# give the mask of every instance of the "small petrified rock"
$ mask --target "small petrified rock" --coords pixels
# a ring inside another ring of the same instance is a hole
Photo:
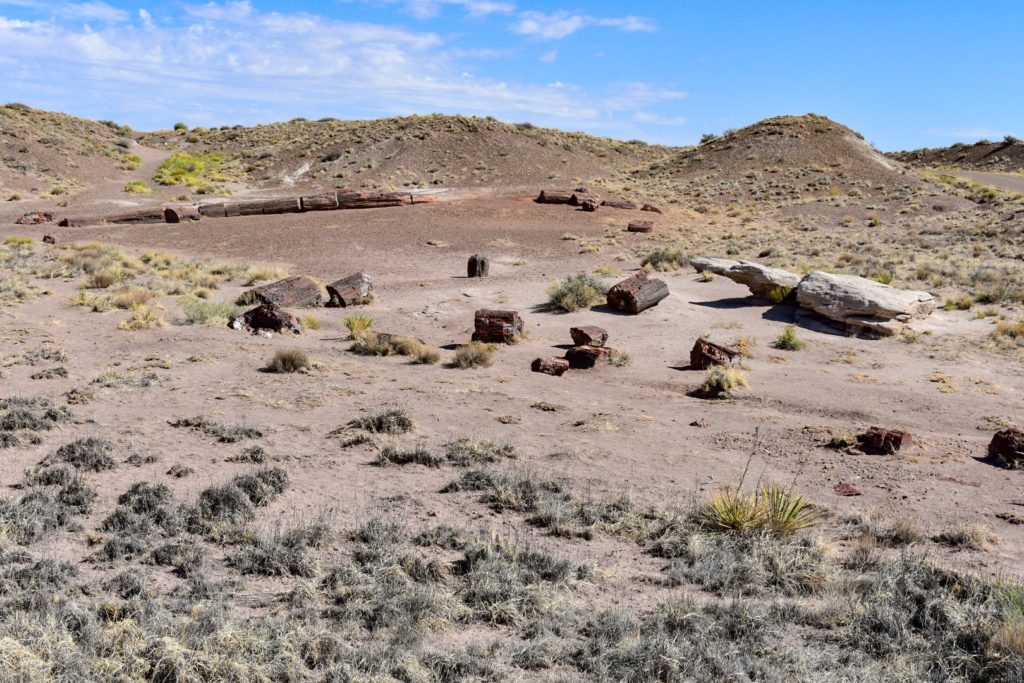
[[[54,236],[50,235],[45,235],[42,239],[43,242],[47,244],[56,244],[56,239]]]
[[[327,307],[345,307],[369,303],[372,299],[372,278],[364,273],[358,272],[334,282],[326,286],[329,298]]]
[[[652,277],[645,271],[641,271],[610,288],[606,296],[608,305],[614,308],[635,314],[654,306],[669,295],[667,284],[663,281]]]
[[[563,358],[537,358],[531,363],[531,371],[556,376],[560,376],[566,372],[570,367],[569,361]]]
[[[301,334],[303,330],[301,323],[297,317],[289,313],[276,304],[270,303],[258,306],[232,319],[229,324],[232,329],[245,330],[253,334],[260,334],[267,331],[278,332],[288,331],[297,334]]]
[[[851,484],[845,482],[841,482],[834,486],[833,490],[837,495],[847,497],[862,495],[862,491]]]
[[[485,277],[489,275],[489,258],[478,254],[474,254],[469,258],[467,266],[467,276],[471,278],[478,277]]]
[[[700,337],[695,343],[690,353],[690,364],[691,368],[704,370],[716,365],[727,366],[732,364],[737,356],[737,352],[728,348],[708,341]]]
[[[627,232],[640,233],[652,233],[654,225],[653,221],[644,220],[642,221],[634,221],[629,223],[627,227]]]
[[[645,211],[653,212],[661,214],[662,212],[660,209],[650,204],[644,203],[640,210]]]
[[[904,447],[912,444],[912,435],[909,431],[897,430],[891,430],[878,427],[871,427],[868,431],[858,437],[862,449],[866,452],[878,454],[892,454]]]
[[[594,367],[599,364],[607,364],[611,362],[612,349],[605,347],[579,346],[567,351],[565,358],[568,363],[570,368],[577,369],[589,369]]]
[[[607,341],[608,337],[608,332],[602,328],[597,326],[581,326],[570,328],[570,335],[575,346],[584,346],[603,347]]]
[[[499,343],[512,344],[517,342],[523,331],[523,321],[518,312],[509,310],[480,309],[476,311],[474,323],[475,331],[471,340],[487,343]]]
[[[1017,465],[1024,464],[1024,431],[1011,427],[997,432],[993,437],[987,450],[990,456],[998,459],[1008,465]]]
[[[597,202],[592,199],[589,198],[582,200],[579,204],[580,209],[585,212],[594,212],[598,209],[599,205]]]

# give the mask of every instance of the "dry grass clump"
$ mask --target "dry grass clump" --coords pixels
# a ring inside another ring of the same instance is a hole
[[[353,343],[349,350],[354,353],[361,355],[378,356],[390,356],[394,355],[411,356],[417,359],[428,356],[428,351],[436,351],[427,347],[417,339],[406,336],[375,332],[369,329],[352,333]]]
[[[153,191],[145,180],[140,179],[138,180],[130,181],[123,188],[124,192],[129,193],[148,194],[152,194]]]
[[[555,283],[548,289],[548,302],[551,307],[566,312],[572,312],[592,305],[603,299],[608,289],[602,281],[585,272],[581,272],[566,278],[560,283]]]
[[[803,341],[798,339],[796,335],[796,325],[787,325],[782,333],[779,337],[772,345],[778,349],[795,351],[803,349],[807,345]]]
[[[307,372],[313,367],[307,353],[300,349],[283,349],[275,352],[273,357],[264,368],[264,371],[272,373],[290,373]]]
[[[179,418],[169,422],[170,426],[188,428],[194,431],[198,431],[215,438],[219,443],[234,443],[246,439],[263,437],[263,432],[257,428],[244,425],[228,425],[211,420],[203,415],[189,418]]]
[[[998,541],[998,537],[987,527],[983,525],[961,524],[954,528],[947,529],[933,536],[932,540],[955,548],[979,551],[987,550],[990,546]]]
[[[115,447],[110,441],[92,437],[88,437],[65,444],[46,457],[43,462],[43,466],[49,466],[55,463],[67,463],[77,469],[95,472],[113,469],[117,466],[116,460],[112,457]]]
[[[132,308],[131,316],[126,320],[118,324],[119,329],[131,331],[144,330],[167,327],[167,323],[156,308],[140,304],[136,305]]]
[[[270,535],[257,537],[239,553],[228,559],[228,565],[244,574],[253,574],[263,576],[295,576],[309,578],[316,576],[319,570],[318,563],[306,553],[307,549],[320,547],[332,537],[332,531],[325,521],[318,521],[311,524],[285,528],[277,526]]]
[[[41,443],[39,432],[50,431],[58,425],[71,419],[71,413],[65,406],[58,406],[48,399],[41,397],[28,398],[19,396],[0,399],[0,449],[16,446],[26,443]]]
[[[471,342],[461,346],[457,349],[453,359],[449,364],[450,367],[465,369],[481,367],[488,367],[494,363],[494,347],[490,345],[479,342]]]
[[[498,444],[485,440],[463,438],[446,444],[446,457],[450,463],[460,467],[464,467],[518,458],[520,454],[518,449],[512,444]]]
[[[353,419],[347,424],[347,428],[364,430],[373,434],[380,434],[397,435],[411,432],[414,428],[414,423],[407,413],[399,408],[391,408],[373,415]]]
[[[390,464],[401,465],[418,464],[430,467],[438,467],[444,462],[442,458],[433,453],[424,446],[417,446],[410,449],[403,449],[393,445],[386,445],[380,451],[374,463],[381,466]]]
[[[716,366],[710,369],[701,386],[697,389],[698,394],[707,398],[720,398],[727,397],[736,389],[749,386],[749,382],[745,374],[739,368]]]
[[[179,320],[180,324],[195,325],[203,325],[213,327],[222,327],[227,326],[230,320],[241,313],[242,309],[230,302],[214,302],[192,297],[183,297],[180,301],[183,315]]]
[[[372,328],[373,322],[371,317],[364,315],[355,315],[344,318],[342,322],[344,326],[349,330],[349,339],[356,339],[362,334],[367,332]]]
[[[676,271],[689,265],[689,260],[683,252],[678,249],[666,247],[662,247],[654,250],[645,256],[641,262],[641,266],[650,270],[663,271]]]

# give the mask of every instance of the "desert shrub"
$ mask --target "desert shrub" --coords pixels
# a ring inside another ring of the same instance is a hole
[[[42,490],[33,490],[16,500],[0,500],[0,535],[19,545],[31,545],[58,529],[65,527],[71,520],[71,511],[63,505],[54,497]]]
[[[425,347],[421,342],[414,338],[406,336],[374,332],[370,330],[354,333],[354,342],[349,351],[360,355],[385,356],[399,355],[404,356],[418,356]]]
[[[618,350],[613,350],[609,357],[610,364],[616,367],[625,367],[631,365],[632,361],[631,355],[627,352]]]
[[[161,327],[166,327],[167,323],[154,307],[138,304],[132,308],[131,316],[126,320],[118,324],[119,329],[132,331],[139,330],[146,330]]]
[[[603,298],[608,288],[603,282],[584,272],[580,272],[567,278],[560,283],[553,284],[548,291],[548,302],[551,307],[567,312],[571,312],[594,304]]]
[[[710,398],[718,398],[728,396],[734,389],[745,387],[749,385],[747,378],[738,368],[715,366],[710,369],[698,391],[700,395]]]
[[[183,314],[180,320],[180,324],[197,325],[205,325],[213,327],[222,327],[227,325],[231,319],[238,315],[242,309],[230,302],[212,302],[197,298],[185,297],[180,302]]]
[[[459,347],[456,352],[449,366],[463,369],[467,369],[481,367],[488,367],[494,363],[494,348],[490,345],[479,342],[470,342]]]
[[[405,411],[399,408],[391,408],[372,415],[353,419],[346,425],[350,428],[363,430],[375,434],[387,434],[394,435],[407,433],[413,430],[415,424]]]
[[[178,122],[174,124],[173,129],[175,131],[184,131],[188,130],[188,125],[183,122]]]
[[[208,153],[191,153],[179,151],[174,153],[159,166],[153,178],[158,184],[168,186],[180,184],[184,184],[193,189],[201,189],[207,186],[212,182],[223,182],[227,180],[221,171],[224,159],[221,155]]]
[[[425,345],[421,345],[414,357],[414,362],[421,364],[437,364],[441,359],[441,353],[439,349]]]
[[[130,193],[151,194],[152,190],[146,181],[142,179],[131,181],[124,186],[124,191]]]
[[[422,446],[417,446],[411,449],[401,449],[392,445],[386,445],[379,453],[375,461],[377,465],[397,464],[395,465],[419,464],[431,467],[439,467],[443,462],[442,458],[434,454],[428,449]]]
[[[292,373],[308,371],[312,366],[309,358],[305,351],[298,349],[277,350],[270,362],[264,368],[265,372],[278,373]]]
[[[666,247],[662,247],[654,250],[644,257],[641,262],[641,266],[648,269],[660,271],[674,271],[687,266],[689,262],[688,258],[683,254],[680,250]]]
[[[787,325],[782,333],[773,345],[776,348],[784,350],[790,350],[794,351],[803,349],[806,343],[796,337],[796,325]]]
[[[112,455],[115,446],[107,440],[92,437],[88,437],[71,442],[60,447],[44,459],[44,465],[60,462],[69,464],[77,469],[98,472],[115,468],[117,464]]]
[[[511,444],[496,444],[490,441],[466,438],[462,438],[446,444],[446,457],[451,464],[462,467],[466,467],[486,463],[491,463],[507,459],[514,459],[519,457],[519,450]]]
[[[98,496],[93,486],[81,476],[75,475],[66,482],[58,492],[56,498],[57,502],[67,510],[70,515],[86,515],[90,513],[94,502]]]
[[[968,310],[974,305],[974,299],[969,295],[961,293],[957,293],[947,297],[942,308],[947,311],[960,310]]]
[[[734,489],[726,489],[715,494],[698,512],[699,519],[705,527],[715,531],[725,531],[743,533],[764,527],[766,514],[762,500],[754,493],[744,493]]]
[[[65,406],[57,406],[48,399],[39,397],[35,398],[28,398],[17,396],[13,396],[9,398],[0,400],[0,435],[17,431],[39,432],[52,430],[57,424],[71,420],[71,412]]]
[[[24,246],[34,244],[34,239],[27,236],[19,236],[13,235],[5,238],[3,244],[9,246]]]
[[[154,548],[151,554],[151,558],[154,564],[162,566],[169,566],[174,567],[176,575],[182,578],[187,578],[197,575],[205,559],[206,553],[203,545],[188,541],[175,540]]]
[[[368,331],[372,328],[373,320],[369,316],[363,315],[356,315],[354,316],[349,316],[343,319],[343,325],[349,330],[349,339],[356,339],[360,334]]]
[[[317,562],[306,554],[306,548],[321,546],[331,535],[330,529],[324,522],[317,522],[306,526],[301,526],[285,529],[278,527],[268,536],[257,537],[254,542],[239,553],[229,558],[228,564],[242,573],[266,576],[290,576],[311,577],[317,575],[318,567]]]
[[[189,418],[179,418],[168,423],[173,427],[188,428],[194,431],[198,431],[215,438],[219,443],[234,443],[246,439],[263,437],[263,432],[256,428],[243,425],[228,425],[211,420],[203,415]]]
[[[271,458],[266,450],[260,446],[256,445],[244,449],[239,455],[228,457],[226,461],[240,463],[254,463],[261,464],[266,462]]]
[[[981,525],[960,524],[956,527],[944,530],[932,537],[935,542],[950,546],[955,548],[981,551],[985,550],[999,539],[986,527]]]
[[[314,316],[310,315],[306,315],[301,318],[301,323],[304,329],[313,330],[320,330],[322,325],[319,319]]]
[[[263,267],[259,268],[253,267],[246,270],[244,274],[244,286],[251,286],[265,281],[282,279],[287,276],[287,271],[281,266]]]

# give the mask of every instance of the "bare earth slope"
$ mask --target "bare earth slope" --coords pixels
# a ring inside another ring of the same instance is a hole
[[[1024,141],[1008,136],[1001,142],[981,141],[970,145],[959,143],[943,148],[930,148],[892,153],[888,156],[901,162],[915,166],[953,168],[969,170],[1017,173],[1024,171]]]

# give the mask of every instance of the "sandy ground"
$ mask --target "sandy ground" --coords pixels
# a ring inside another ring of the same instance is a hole
[[[137,469],[125,466],[95,479],[103,496],[91,528],[133,480],[166,480],[182,498],[252,466],[228,463],[246,444],[224,445],[167,425],[174,418],[203,414],[221,421],[259,426],[269,433],[259,442],[285,461],[294,485],[266,512],[269,520],[329,513],[341,524],[351,523],[380,506],[418,520],[489,523],[503,529],[514,520],[491,513],[470,494],[438,494],[459,473],[452,468],[374,467],[369,447],[342,450],[326,434],[354,417],[394,405],[406,408],[417,422],[417,432],[401,441],[437,448],[465,435],[515,443],[525,454],[517,466],[553,473],[598,496],[627,492],[651,507],[672,507],[738,482],[749,460],[748,486],[756,478],[791,483],[838,519],[855,511],[914,518],[931,533],[963,522],[988,524],[1001,540],[987,552],[956,552],[929,545],[929,552],[952,564],[989,574],[1020,577],[1024,530],[993,517],[997,512],[1022,512],[1009,501],[1023,497],[1021,472],[1003,470],[983,460],[996,423],[1020,420],[1024,374],[1019,364],[981,348],[991,324],[966,312],[938,312],[918,327],[918,341],[856,339],[815,324],[797,331],[808,346],[799,352],[776,351],[770,344],[794,318],[794,309],[761,305],[728,279],[702,283],[690,272],[663,275],[673,294],[660,305],[635,317],[599,307],[566,315],[542,310],[550,281],[604,265],[628,274],[640,261],[614,259],[651,238],[629,234],[603,253],[583,254],[562,234],[602,235],[648,213],[606,210],[589,215],[564,207],[535,205],[526,198],[481,198],[393,209],[209,220],[194,224],[70,229],[0,225],[0,236],[56,234],[58,241],[99,241],[244,262],[282,263],[293,273],[329,280],[361,269],[374,276],[377,302],[357,312],[371,315],[377,330],[413,335],[446,351],[469,340],[476,308],[516,308],[526,320],[527,340],[500,350],[491,368],[463,370],[351,355],[340,320],[350,311],[310,310],[324,325],[299,337],[258,338],[227,329],[174,325],[162,330],[127,332],[116,329],[125,312],[95,313],[65,305],[77,281],[44,281],[51,294],[3,313],[0,358],[51,343],[69,352],[68,379],[31,380],[38,367],[6,367],[1,395],[59,395],[89,382],[109,367],[128,375],[150,372],[158,378],[151,386],[97,389],[94,402],[73,408],[79,421],[35,447],[7,451],[1,484],[10,485],[60,443],[82,435],[105,435],[128,451],[157,452],[160,462]],[[751,386],[731,400],[709,401],[687,396],[705,374],[687,369],[689,349],[699,335],[727,344],[744,337],[757,341],[746,365]],[[560,379],[529,372],[532,358],[563,354],[571,325],[598,324],[610,332],[609,344],[632,355],[630,367],[571,372]],[[575,552],[615,571],[628,590],[608,599],[627,600],[646,589],[634,578],[657,572],[658,562],[627,542],[575,542]],[[873,425],[911,430],[915,444],[894,457],[838,452],[822,447],[830,433],[858,433]],[[274,375],[258,371],[278,348],[304,348],[320,365],[309,375]],[[493,258],[491,278],[465,279],[465,259],[477,251]],[[195,475],[177,481],[163,474],[175,462],[195,468]],[[841,481],[855,485],[864,495],[846,498],[832,492]],[[214,291],[214,300],[232,300],[242,288],[230,285]],[[657,215],[658,230],[674,230],[681,218]],[[170,296],[162,301],[173,324],[179,308]],[[549,412],[532,407],[540,401],[560,406]],[[535,535],[519,526],[509,533]]]
[[[1005,173],[977,172],[962,170],[950,171],[942,170],[943,173],[994,187],[1007,192],[1024,193],[1024,176]]]

